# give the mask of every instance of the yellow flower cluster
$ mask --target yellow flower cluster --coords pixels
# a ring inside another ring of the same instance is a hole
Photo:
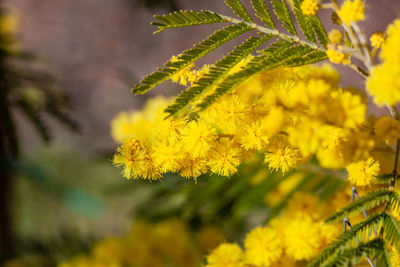
[[[171,219],[156,224],[152,224],[144,222],[136,222],[128,235],[117,237],[110,237],[96,243],[88,255],[79,255],[65,262],[59,263],[58,267],[84,267],[103,266],[112,267],[145,266],[160,267],[165,266],[178,267],[182,266],[195,267],[200,265],[201,261],[201,255],[206,251],[214,248],[223,241],[224,237],[218,228],[212,227],[207,227],[196,233],[189,232],[186,225],[183,222],[176,219]]]
[[[214,250],[210,254],[207,258],[207,263],[206,267],[229,267],[252,266],[256,267],[281,266],[295,266],[311,259],[319,254],[334,238],[340,231],[340,227],[331,225],[322,224],[323,218],[330,212],[327,206],[333,204],[321,202],[316,196],[303,193],[298,193],[290,202],[287,210],[283,215],[272,220],[267,227],[257,227],[247,234],[244,241],[244,251],[238,245],[230,243],[224,243]],[[322,208],[314,209],[319,206]]]
[[[361,0],[356,0],[350,1],[352,0],[346,0],[342,5],[338,13],[339,16],[344,23],[349,26],[352,22],[357,22],[362,20],[365,18],[364,13],[364,2]]]
[[[382,46],[380,57],[383,62],[372,69],[370,77],[367,80],[367,91],[374,97],[374,101],[376,104],[381,106],[385,104],[394,105],[400,101],[400,20],[395,20],[388,28],[387,32],[388,36],[386,41]]]
[[[384,32],[378,31],[371,35],[370,40],[372,46],[378,48],[380,48],[383,44],[386,38],[386,34]]]
[[[265,162],[271,170],[289,171],[300,163],[305,163],[315,155],[322,167],[336,169],[373,157],[380,162],[389,160],[382,158],[381,147],[388,147],[398,136],[399,123],[387,118],[365,120],[366,106],[363,97],[353,89],[343,89],[338,87],[339,75],[329,66],[319,67],[308,66],[295,68],[281,68],[253,76],[228,94],[222,97],[205,111],[197,111],[192,108],[190,113],[167,118],[163,110],[172,101],[161,97],[150,100],[141,112],[123,112],[112,121],[112,135],[117,142],[125,142],[118,148],[114,158],[114,164],[124,167],[123,175],[127,178],[159,179],[165,172],[175,172],[184,177],[197,177],[208,172],[226,176],[236,173],[240,164],[260,152],[265,156]]]
[[[319,2],[316,0],[304,0],[301,4],[300,8],[305,15],[310,16],[315,15],[319,9]]]

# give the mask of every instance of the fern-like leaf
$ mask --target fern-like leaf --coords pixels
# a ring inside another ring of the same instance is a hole
[[[363,253],[372,254],[381,254],[384,249],[384,241],[378,238],[372,240],[365,243],[364,242],[360,243],[357,247],[352,247],[344,249],[336,254],[327,262],[322,265],[325,267],[329,267],[348,266],[355,257],[362,257]]]
[[[391,260],[391,255],[389,251],[385,248],[383,248],[383,250],[377,255],[373,258],[376,258],[376,266],[383,267],[392,267]]]
[[[386,241],[390,244],[398,244],[398,243],[400,240],[400,227],[395,219],[390,215],[386,215],[383,223],[384,227],[384,236]]]
[[[182,109],[189,104],[189,102],[201,94],[214,86],[218,82],[237,64],[243,59],[254,51],[258,47],[270,39],[270,36],[266,37],[251,37],[244,42],[233,50],[225,57],[216,63],[211,67],[209,72],[207,73],[189,88],[181,93],[178,97],[175,98],[175,102],[171,105],[167,107],[165,111],[171,115],[173,115],[177,112]]]
[[[186,11],[180,10],[182,11],[175,11],[175,12],[163,15],[153,15],[158,21],[150,23],[153,25],[158,27],[158,29],[155,33],[159,33],[169,28],[185,27],[198,25],[218,23],[226,21],[226,19],[224,19],[219,15],[211,11],[203,10],[199,12],[193,11]]]
[[[368,210],[376,207],[380,205],[389,200],[391,191],[386,190],[378,190],[369,193],[365,196],[362,197],[358,200],[348,205],[329,217],[324,221],[329,222],[335,222],[343,219],[343,218],[362,211],[362,209]]]
[[[233,11],[233,12],[246,22],[250,22],[250,23],[254,22],[254,21],[246,9],[243,5],[240,0],[225,0],[225,2]]]
[[[394,174],[392,173],[388,173],[386,174],[382,174],[375,177],[376,178],[375,182],[380,184],[387,183],[391,183],[394,179]]]
[[[273,21],[267,6],[266,5],[264,1],[265,0],[251,0],[251,2],[256,13],[256,15],[261,21],[265,23],[265,24],[268,28],[275,29],[276,27]]]
[[[49,129],[44,121],[41,116],[41,115],[37,109],[32,105],[28,102],[23,100],[19,100],[21,101],[18,101],[18,105],[26,116],[27,116],[34,126],[40,135],[44,142],[48,143],[51,139],[51,135],[50,134]]]
[[[272,0],[272,4],[273,6],[274,12],[279,20],[281,21],[283,27],[287,29],[290,34],[297,35],[296,30],[288,9],[285,0]]]
[[[218,85],[213,94],[206,97],[197,107],[201,109],[205,109],[213,103],[220,97],[239,85],[251,76],[262,71],[267,71],[286,64],[287,63],[297,62],[299,66],[301,61],[299,59],[308,55],[313,49],[307,46],[298,45],[296,44],[288,47],[287,44],[294,44],[288,42],[285,44],[278,48],[272,47],[267,48],[261,55],[254,58],[240,71],[227,77],[225,80]],[[313,60],[319,61],[319,57],[316,57],[307,59],[307,62],[314,62]]]
[[[383,221],[387,215],[384,214],[374,214],[365,220],[353,226],[352,229],[345,232],[341,235],[332,243],[331,243],[329,247],[323,250],[321,254],[308,264],[308,267],[320,267],[323,263],[328,262],[334,257],[341,251],[346,248],[349,243],[356,237],[362,242],[369,236],[371,236],[372,230],[377,228],[381,226]]]
[[[309,23],[310,23],[313,30],[319,42],[322,46],[326,48],[329,39],[325,29],[322,23],[317,15],[313,15],[308,18]]]
[[[297,22],[299,26],[307,40],[316,43],[316,41],[310,19],[309,20],[310,16],[308,16],[304,15],[300,7],[301,3],[301,0],[293,0],[293,6],[295,17],[296,15]]]
[[[392,212],[400,212],[400,197],[398,193],[394,191],[392,191],[390,195],[390,197],[389,204]]]
[[[178,61],[174,62],[168,61],[165,68],[161,68],[157,71],[152,73],[141,80],[139,84],[132,88],[132,92],[135,94],[141,94],[145,93],[159,84],[169,79],[172,75],[185,68],[215,49],[227,42],[242,34],[251,29],[251,28],[243,24],[237,25],[231,25],[224,28],[215,32],[211,35],[205,40],[196,45],[192,48],[183,52],[182,54],[178,56]]]

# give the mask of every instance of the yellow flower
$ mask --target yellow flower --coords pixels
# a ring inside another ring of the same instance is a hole
[[[400,267],[400,256],[399,252],[398,245],[394,246],[393,246],[391,250],[392,254],[391,252],[392,257],[391,258],[391,262],[393,267]]]
[[[212,128],[209,124],[202,120],[197,121],[190,121],[184,129],[182,129],[181,145],[184,150],[190,153],[195,157],[201,157],[206,156],[209,151],[211,147],[217,139],[217,135],[214,128]]]
[[[328,36],[330,43],[334,44],[338,44],[342,42],[343,38],[343,36],[340,30],[336,29],[332,29],[329,33]]]
[[[356,0],[352,1],[350,0],[346,0],[342,5],[338,13],[339,16],[345,24],[350,25],[351,22],[357,22],[364,19],[364,2],[360,0]]]
[[[195,75],[191,69],[195,66],[192,64],[188,66],[181,70],[180,70],[171,76],[171,80],[176,83],[178,83],[184,86],[187,86],[190,81],[196,78],[192,77]],[[173,56],[170,61],[172,66],[173,66],[173,63],[176,63],[180,61],[177,56]]]
[[[226,176],[230,176],[237,172],[237,168],[241,162],[241,151],[238,145],[234,141],[227,138],[220,138],[219,142],[217,142],[215,146],[212,150],[210,158],[208,160],[208,164],[212,172],[221,175]]]
[[[400,19],[397,19],[389,25],[387,31],[387,38],[382,47],[382,50],[380,54],[380,57],[384,62],[389,63],[399,64],[400,60]]]
[[[156,166],[159,167],[162,172],[174,172],[179,170],[180,166],[179,162],[182,160],[183,152],[180,146],[178,141],[175,139],[163,140],[155,143],[153,147],[154,151],[153,158]]]
[[[351,183],[356,185],[359,186],[364,186],[371,185],[374,180],[375,180],[375,176],[379,174],[380,168],[379,162],[376,161],[371,157],[365,161],[361,161],[348,165],[346,169],[347,169],[349,175],[348,178]]]
[[[370,38],[371,45],[374,47],[379,48],[382,46],[385,41],[386,37],[386,34],[383,32],[379,31],[374,33],[373,33]]]
[[[212,251],[210,255],[207,256],[207,263],[206,267],[239,267],[244,266],[242,259],[243,259],[243,252],[241,248],[236,244],[226,243],[222,243],[224,244],[219,245],[216,249]]]
[[[113,164],[117,166],[124,166],[123,172],[123,176],[129,179],[133,177],[134,178],[138,178],[144,169],[144,162],[143,164],[144,158],[143,151],[140,142],[136,139],[130,137],[124,144],[117,148],[117,151],[113,159]]]
[[[275,230],[267,227],[257,227],[247,234],[244,242],[245,252],[245,260],[247,264],[258,266],[263,266],[267,267],[270,266],[280,258],[282,254],[283,250],[282,243],[280,239],[279,241],[278,235]]]
[[[268,140],[268,136],[266,132],[266,124],[261,121],[254,123],[250,125],[246,125],[242,134],[241,135],[241,139],[240,141],[243,148],[247,150],[251,150],[253,149],[260,150],[264,148],[269,141]]]
[[[278,137],[273,139],[268,147],[268,151],[265,155],[265,163],[268,163],[270,169],[280,170],[284,173],[296,166],[301,159],[302,158],[297,148],[290,146],[285,138]]]
[[[338,51],[334,49],[330,48],[326,52],[329,59],[332,63],[339,64],[346,64],[350,63],[349,56],[348,54],[341,52]]]
[[[201,175],[207,172],[207,162],[205,158],[203,157],[194,157],[192,154],[186,153],[182,155],[182,158],[179,163],[180,165],[180,174],[182,177],[191,178],[196,178]]]
[[[332,93],[333,101],[337,100],[337,108],[334,112],[332,109],[327,112],[331,112],[331,113],[335,119],[336,124],[345,128],[353,129],[359,126],[365,122],[365,117],[367,109],[365,104],[359,95],[353,94],[348,91],[338,90]]]
[[[301,4],[301,9],[304,14],[308,16],[311,16],[316,14],[319,8],[319,2],[316,0],[304,0]]]
[[[383,63],[385,64],[378,65],[373,68],[370,75],[367,80],[366,88],[369,94],[370,94],[374,97],[374,101],[378,106],[382,106],[386,104],[390,105],[394,105],[400,102],[400,64]]]
[[[315,256],[319,253],[319,249],[321,245],[321,240],[318,227],[318,223],[315,223],[308,215],[303,215],[289,221],[287,225],[283,227],[285,250],[287,254],[297,260],[309,260]]]
[[[380,118],[375,122],[374,130],[379,140],[385,140],[390,143],[394,143],[399,137],[400,139],[400,122],[391,118],[390,116],[384,116]]]

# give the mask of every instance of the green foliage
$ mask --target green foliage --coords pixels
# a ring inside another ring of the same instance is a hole
[[[398,224],[394,218],[390,215],[386,215],[383,222],[384,228],[384,233],[385,241],[389,243],[390,244],[398,244],[398,243],[400,240],[400,228]]]
[[[324,221],[329,222],[333,222],[341,220],[345,217],[361,212],[363,209],[367,210],[372,209],[384,203],[389,200],[390,192],[385,189],[383,190],[379,190],[368,193],[367,195],[362,197],[358,200],[348,205],[329,217]]]
[[[157,33],[169,28],[182,27],[214,23],[231,22],[236,26],[229,26],[217,31],[205,40],[179,55],[177,61],[168,61],[163,68],[147,76],[137,85],[131,91],[136,94],[142,94],[169,79],[173,75],[186,68],[208,53],[220,46],[250,30],[255,30],[266,36],[259,38],[252,37],[233,50],[224,58],[214,64],[211,68],[211,72],[205,75],[178,96],[174,104],[168,107],[166,112],[172,115],[187,107],[200,95],[217,85],[216,90],[197,106],[201,109],[206,108],[220,97],[239,85],[252,75],[262,71],[266,71],[281,66],[297,66],[314,63],[326,59],[325,48],[328,39],[325,30],[317,16],[305,16],[300,9],[301,0],[294,0],[294,12],[297,23],[308,41],[303,41],[296,31],[296,27],[285,0],[271,0],[274,14],[288,33],[281,32],[276,29],[271,13],[263,0],[250,0],[255,14],[266,26],[257,25],[240,0],[227,0],[226,3],[240,19],[233,18],[210,11],[181,11],[155,17],[158,21],[151,23],[158,27]],[[233,68],[247,55],[252,53],[264,42],[271,38],[277,38],[269,47],[261,51],[240,71],[231,75],[226,75]]]
[[[365,220],[353,226],[351,230],[346,231],[341,235],[327,248],[323,250],[321,254],[307,265],[310,267],[324,266],[325,263],[330,263],[336,257],[341,254],[344,250],[348,249],[350,244],[352,244],[352,241],[358,240],[358,242],[364,242],[367,238],[371,236],[374,231],[380,226],[381,226],[387,214],[374,214]],[[348,256],[352,258],[352,255]]]
[[[168,113],[173,114],[187,106],[190,101],[199,96],[203,93],[210,89],[220,81],[229,71],[231,69],[243,59],[254,51],[258,47],[270,39],[270,36],[266,37],[251,37],[244,42],[233,50],[225,57],[216,63],[211,67],[209,72],[199,79],[194,85],[182,92],[179,96],[175,98],[175,102],[171,105],[164,110]]]
[[[247,22],[254,22],[254,20],[253,20],[248,12],[240,1],[241,0],[226,0],[225,2],[234,12],[237,15],[242,19]]]

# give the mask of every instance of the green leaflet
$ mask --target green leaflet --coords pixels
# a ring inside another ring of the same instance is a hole
[[[225,2],[234,12],[237,15],[245,21],[248,22],[254,22],[250,15],[243,5],[240,0],[225,0]]]
[[[262,55],[258,56],[254,58],[240,71],[227,77],[223,82],[219,84],[214,93],[206,97],[204,101],[196,106],[201,109],[205,109],[217,100],[218,98],[227,93],[253,75],[262,71],[267,71],[272,69],[286,64],[286,62],[292,62],[297,59],[305,56],[314,50],[308,46],[296,45],[290,47],[284,46],[277,48],[270,47],[270,48],[265,49],[269,52],[262,51]],[[312,62],[312,58],[308,61]]]
[[[156,22],[152,22],[151,24],[158,27],[158,29],[155,33],[159,33],[166,29],[171,28],[192,26],[197,25],[210,24],[223,22],[226,21],[216,13],[210,11],[204,10],[199,12],[193,11],[184,11],[177,11],[164,15],[154,15],[154,17],[160,21]]]
[[[302,1],[300,0],[293,0],[293,6],[295,17],[296,15],[297,22],[299,26],[307,40],[308,40],[315,43],[316,41],[311,23],[310,18],[309,16],[304,15],[300,7]]]
[[[390,244],[398,244],[398,243],[400,240],[400,228],[396,220],[390,215],[386,215],[383,223],[384,225],[384,235],[385,241],[386,241]]]
[[[274,9],[274,12],[278,18],[281,22],[283,27],[287,29],[291,34],[296,35],[297,35],[295,27],[293,22],[286,4],[285,0],[272,0],[272,4]]]
[[[252,4],[257,16],[260,20],[264,22],[267,27],[272,29],[276,29],[276,27],[273,21],[269,12],[268,8],[265,3],[264,0],[251,0],[251,4]]]
[[[174,74],[188,66],[223,44],[251,29],[245,25],[231,25],[215,32],[205,40],[196,45],[192,48],[183,52],[182,54],[178,56],[178,61],[173,63],[169,61],[165,64],[167,68],[161,68],[157,71],[152,73],[141,80],[139,84],[132,88],[132,92],[135,94],[143,94],[157,85],[167,80]]]
[[[334,222],[338,221],[343,220],[344,217],[347,217],[353,214],[361,212],[363,208],[367,210],[377,207],[389,200],[390,191],[386,190],[379,190],[368,193],[366,196],[362,197],[358,200],[351,203],[326,219],[325,222]]]
[[[320,44],[321,44],[325,49],[327,45],[329,40],[328,41],[328,36],[324,27],[322,23],[317,15],[315,15],[309,17],[309,21],[316,36]]]
[[[371,234],[373,230],[380,226],[384,220],[386,216],[385,214],[374,214],[367,219],[353,226],[352,230],[348,230],[341,235],[332,243],[331,243],[329,247],[322,251],[323,252],[306,266],[311,267],[316,267],[323,266],[323,264],[330,261],[334,257],[348,246],[349,242],[351,242],[355,237],[359,238],[359,242],[364,242],[365,238]]]
[[[190,101],[191,101],[204,92],[211,88],[219,81],[237,64],[243,59],[254,51],[258,47],[267,41],[272,37],[269,36],[267,37],[251,37],[244,42],[233,50],[225,57],[219,61],[214,64],[210,69],[209,73],[207,73],[189,88],[181,93],[175,100],[173,104],[167,107],[165,111],[171,115],[173,115],[188,105]]]

